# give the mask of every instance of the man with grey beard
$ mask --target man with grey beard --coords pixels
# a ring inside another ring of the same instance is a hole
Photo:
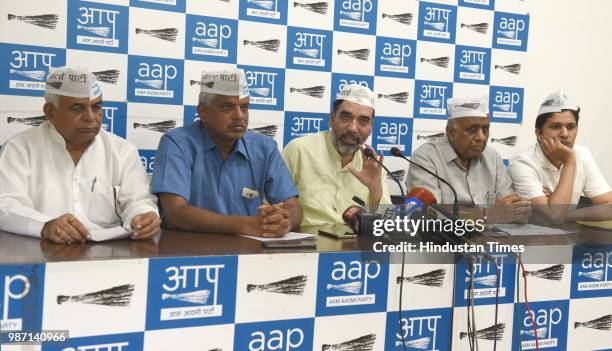
[[[329,117],[329,131],[321,132],[294,139],[285,148],[282,155],[300,195],[298,199],[303,211],[302,226],[343,223],[342,212],[354,203],[352,199],[355,195],[365,201],[370,211],[375,211],[380,204],[391,204],[389,192],[385,181],[386,175],[381,166],[374,160],[363,155],[363,149],[372,147],[363,144],[372,132],[374,113],[374,94],[369,88],[358,85],[347,85],[338,94]],[[378,158],[381,163],[384,157],[382,153]]]

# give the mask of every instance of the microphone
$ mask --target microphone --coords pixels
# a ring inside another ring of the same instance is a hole
[[[354,230],[354,232],[358,233],[357,227],[355,225],[358,216],[360,216],[365,210],[366,212],[365,206],[365,202],[355,195],[352,200],[359,205],[351,205],[342,213],[342,217],[345,223]]]
[[[418,163],[411,160],[404,156],[402,152],[396,147],[392,147],[390,151],[393,156],[401,158],[413,165],[417,166],[440,181],[445,184],[450,188],[453,193],[454,197],[453,208],[453,214],[458,217],[459,213],[459,208],[457,194],[453,186],[447,181]]]
[[[405,204],[403,200],[406,198],[406,195],[403,187],[399,181],[393,174],[384,164],[379,161],[375,152],[370,148],[366,147],[363,152],[363,154],[367,157],[371,158],[383,168],[394,181],[398,184],[401,194],[402,198],[402,202],[400,205],[400,217],[404,217],[405,208]]]

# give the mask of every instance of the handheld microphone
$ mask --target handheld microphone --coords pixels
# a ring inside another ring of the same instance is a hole
[[[418,163],[411,160],[404,156],[402,152],[397,147],[393,147],[390,151],[392,155],[403,159],[413,165],[415,165],[445,184],[450,188],[453,193],[454,197],[453,208],[453,214],[458,217],[459,213],[459,208],[457,194],[453,186],[447,181]]]
[[[365,202],[357,196],[355,196],[351,199],[355,202],[360,205],[351,205],[343,212],[342,217],[345,223],[352,229],[354,233],[358,235],[372,233],[373,229],[373,224],[375,220],[380,218],[381,216],[375,213],[368,212],[365,208]]]

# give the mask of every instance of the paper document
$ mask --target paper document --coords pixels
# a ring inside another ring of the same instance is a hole
[[[265,241],[276,241],[281,240],[285,241],[290,240],[300,240],[314,237],[317,235],[310,234],[293,232],[289,232],[289,233],[282,237],[274,238],[266,238],[262,237],[252,236],[243,235],[243,237],[249,238],[264,242]]]
[[[94,230],[90,230],[91,237],[91,241],[95,241],[98,242],[103,241],[120,239],[127,238],[132,234],[124,228],[119,226],[115,227],[106,229]]]
[[[569,231],[560,229],[541,226],[530,224],[497,224],[493,226],[509,234],[518,236],[522,235],[526,236],[533,235],[565,235],[570,234],[577,233],[577,231]]]

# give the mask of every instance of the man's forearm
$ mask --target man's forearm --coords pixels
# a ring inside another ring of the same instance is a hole
[[[291,223],[291,230],[297,230],[300,226],[302,221],[303,213],[301,206],[297,203],[291,203],[287,204],[284,204],[283,207],[285,209],[289,212],[289,219]]]
[[[252,221],[256,217],[223,215],[208,210],[184,204],[172,209],[168,211],[164,210],[164,219],[167,226],[171,229],[186,231],[215,233],[238,234],[247,234],[248,221]]]
[[[571,159],[564,163],[558,183],[554,190],[551,194],[548,200],[548,205],[566,205],[571,203],[571,200],[573,191],[575,170],[576,170],[576,162],[575,158],[571,158]]]
[[[378,188],[373,188],[369,189],[369,210],[373,212],[377,210],[382,198],[383,192],[383,191],[382,187],[376,187]]]

